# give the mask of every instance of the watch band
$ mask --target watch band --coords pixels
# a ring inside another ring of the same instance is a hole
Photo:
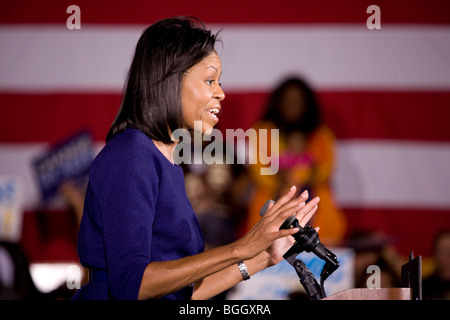
[[[244,281],[249,280],[250,278],[250,274],[249,276],[248,270],[244,262],[242,261],[240,262],[237,263],[237,264],[242,276]]]

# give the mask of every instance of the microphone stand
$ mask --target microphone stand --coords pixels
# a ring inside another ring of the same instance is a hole
[[[304,288],[308,297],[312,300],[319,300],[325,297],[324,291],[317,281],[314,276],[302,260],[295,258],[300,253],[295,249],[295,244],[282,256],[286,261],[293,266],[299,278],[300,282]]]
[[[320,241],[317,232],[311,227],[302,228],[294,215],[293,215],[286,220],[279,229],[286,229],[294,227],[299,227],[300,231],[293,236],[296,240],[292,247],[283,255],[283,258],[294,267],[307,294],[313,300],[317,300],[325,298],[324,281],[340,266],[336,256],[323,245]],[[296,259],[297,255],[304,251],[312,252],[325,261],[325,263],[320,276],[320,285],[317,281],[314,276],[304,263],[300,259]],[[260,216],[263,216],[271,203],[276,203],[272,200],[268,200],[263,206],[260,211]]]
[[[301,283],[311,300],[319,300],[325,297],[322,286],[318,284],[318,283],[314,276],[304,263],[304,262],[297,258],[294,262],[293,266],[296,271]]]
[[[297,240],[292,247],[282,256],[287,262],[293,266],[296,271],[299,278],[300,282],[304,288],[308,296],[312,300],[319,300],[325,298],[326,296],[324,288],[324,283],[328,276],[332,274],[339,266],[336,257],[329,251],[328,251],[332,258],[330,259],[324,259],[326,262],[321,272],[320,277],[320,285],[314,276],[305,264],[300,259],[296,259],[297,255],[304,251],[310,252],[310,250],[303,250],[305,249],[302,244],[299,244]]]

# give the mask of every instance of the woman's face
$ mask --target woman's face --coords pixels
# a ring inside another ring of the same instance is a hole
[[[300,120],[303,115],[305,111],[305,100],[303,92],[299,88],[295,86],[289,86],[285,91],[280,101],[279,107],[281,114],[283,120],[288,123],[294,123]]]
[[[182,85],[182,106],[185,125],[188,129],[194,129],[194,121],[201,121],[202,133],[210,134],[213,128],[219,122],[218,114],[221,108],[221,101],[226,97],[219,83],[222,70],[220,59],[216,52],[213,52],[195,65],[186,71],[183,78]]]

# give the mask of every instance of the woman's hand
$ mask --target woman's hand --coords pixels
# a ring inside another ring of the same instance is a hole
[[[292,215],[296,215],[301,225],[304,226],[314,213],[319,199],[315,198],[306,205],[305,202],[308,196],[307,192],[292,200],[297,188],[293,186],[286,195],[282,197],[275,203],[270,206],[266,213],[245,236],[236,242],[240,249],[240,255],[244,260],[252,258],[266,250],[270,247],[271,254],[270,254],[272,262],[279,260],[284,252],[280,251],[289,244],[285,240],[292,241],[291,239],[280,239],[284,242],[279,241],[275,243],[276,239],[285,238],[298,232],[299,228],[285,229],[280,230],[280,227],[286,219]]]
[[[268,263],[267,267],[277,264],[283,260],[283,254],[294,244],[295,240],[293,237],[284,237],[276,240],[263,252],[267,255]],[[316,197],[306,204],[303,201],[303,207],[296,213],[296,217],[301,227],[304,227],[315,213],[318,207],[319,197]],[[305,201],[308,197],[308,192],[304,191],[301,196]],[[315,229],[318,231],[318,228]]]

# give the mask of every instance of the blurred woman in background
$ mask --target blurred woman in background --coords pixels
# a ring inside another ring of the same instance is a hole
[[[255,190],[249,209],[249,216],[247,220],[247,229],[259,219],[259,211],[267,199],[275,199],[285,191],[285,186],[291,184],[299,186],[310,191],[310,195],[320,197],[321,205],[314,217],[314,224],[320,226],[320,237],[329,244],[338,243],[345,237],[346,227],[346,220],[344,214],[338,207],[334,201],[330,183],[335,157],[335,138],[333,132],[322,121],[320,107],[314,92],[306,82],[299,78],[293,77],[285,80],[274,90],[269,98],[266,112],[262,119],[253,126],[258,133],[260,129],[279,129],[279,146],[267,146],[268,150],[279,151],[279,172],[275,175],[260,175],[261,164],[249,166],[249,171]],[[259,152],[259,146],[255,146],[255,151]]]

